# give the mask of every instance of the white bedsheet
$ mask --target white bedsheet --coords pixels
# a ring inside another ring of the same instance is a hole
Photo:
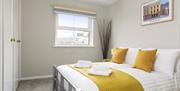
[[[126,64],[118,64],[109,62],[106,62],[102,63],[95,63],[98,64],[102,64],[109,65],[113,68],[115,68],[119,70],[123,71],[131,75],[139,81],[143,87],[145,91],[178,91],[177,89],[177,85],[175,84],[175,80],[167,75],[163,73],[156,72],[148,73],[141,70],[135,69],[133,67],[132,69],[130,65]],[[59,66],[58,69],[65,78],[75,86],[83,90],[84,91],[99,91],[99,90],[95,83],[80,73],[65,65],[61,65],[63,66]]]

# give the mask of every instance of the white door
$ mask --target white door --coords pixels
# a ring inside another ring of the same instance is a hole
[[[3,41],[4,45],[4,49],[3,47],[4,51],[3,60],[4,60],[3,73],[4,77],[3,75],[3,85],[4,85],[3,87],[4,91],[13,91],[14,87],[13,82],[13,72],[14,74],[13,69],[13,47],[15,39],[14,41],[13,36],[13,0],[3,0],[3,21],[4,39],[3,38],[4,42]]]
[[[13,0],[13,35],[16,40],[16,43],[15,41],[13,48],[14,46],[13,51],[13,66],[14,64],[13,68],[14,76],[13,75],[14,79],[13,78],[14,82],[14,87],[15,85],[14,90],[15,91],[18,85],[19,77],[19,73],[18,75],[19,71],[19,67],[18,69],[19,65],[18,67],[19,63],[19,53],[18,55],[20,43],[19,42],[19,29],[20,31],[18,24],[19,26],[19,0]]]
[[[2,86],[3,88],[2,83],[3,83],[2,80],[3,82],[2,77],[2,69],[3,65],[1,64],[3,64],[2,59],[3,54],[1,53],[3,52],[2,47],[2,30],[3,32],[2,25],[2,0],[0,0],[0,91],[4,91],[3,90]]]
[[[18,41],[17,39],[18,47],[18,64],[19,62],[18,67],[18,79],[19,77],[18,81],[21,77],[21,39],[22,41],[21,36],[21,0],[18,0]]]
[[[18,61],[18,47],[19,49],[18,45],[21,45],[17,43],[15,39],[18,39],[19,34],[18,33],[20,28],[19,25],[19,15],[20,9],[18,3],[19,5],[19,0],[0,0],[0,91],[16,91],[16,88],[18,84],[18,72],[19,74],[18,69],[19,71],[18,66],[19,62]]]

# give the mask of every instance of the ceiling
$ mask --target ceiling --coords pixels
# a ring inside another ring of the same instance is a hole
[[[79,0],[84,2],[91,3],[101,5],[110,5],[116,2],[117,1],[119,0]]]

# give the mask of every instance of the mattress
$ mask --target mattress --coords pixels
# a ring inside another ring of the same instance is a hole
[[[131,66],[127,64],[118,64],[110,62],[104,62],[102,63],[94,63],[97,64],[103,64],[111,66],[111,67],[122,71],[127,73],[135,78],[140,82],[143,87],[145,91],[178,91],[176,82],[175,82],[174,78],[169,77],[167,74],[156,72],[147,73],[147,72],[137,69],[131,68]],[[84,91],[99,91],[99,90],[95,83],[80,73],[74,70],[68,66],[67,65],[63,65],[58,67],[59,72],[72,84],[78,88],[83,90]],[[67,84],[65,81],[65,85]],[[69,87],[65,87],[65,89],[67,88]]]

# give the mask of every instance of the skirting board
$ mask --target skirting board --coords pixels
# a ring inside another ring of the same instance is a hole
[[[45,76],[40,76],[28,77],[24,77],[20,79],[21,81],[25,80],[29,80],[40,79],[48,78],[52,78],[52,75],[43,75]]]

